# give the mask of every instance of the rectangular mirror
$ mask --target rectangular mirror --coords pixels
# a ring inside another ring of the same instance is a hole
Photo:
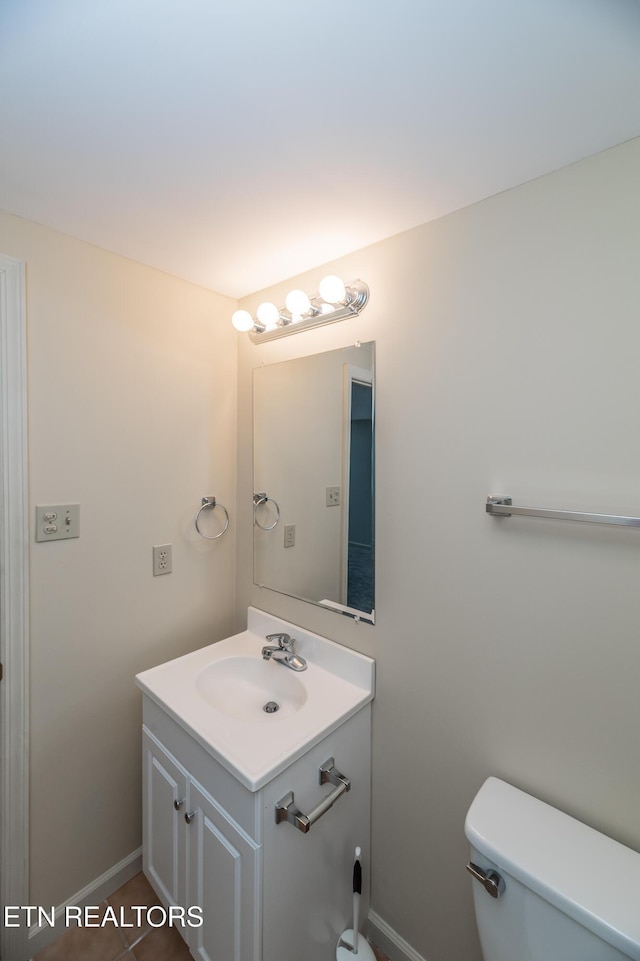
[[[374,507],[374,342],[255,368],[253,375],[254,533],[254,582],[258,585],[374,623]]]

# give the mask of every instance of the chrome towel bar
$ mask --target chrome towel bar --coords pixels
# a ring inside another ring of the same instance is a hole
[[[294,803],[294,795],[291,791],[281,799],[275,806],[275,819],[277,824],[287,821],[303,833],[307,833],[312,825],[325,813],[331,808],[338,798],[350,790],[351,784],[350,779],[339,772],[335,767],[334,758],[332,757],[321,765],[319,772],[319,781],[321,785],[328,782],[336,785],[335,789],[318,803],[307,815],[303,814]]]
[[[563,520],[630,527],[640,527],[640,517],[548,509],[536,508],[512,505],[512,497],[504,495],[491,495],[487,497],[486,512],[495,516],[505,516],[518,515]]]

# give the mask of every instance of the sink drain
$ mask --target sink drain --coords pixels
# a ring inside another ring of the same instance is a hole
[[[273,701],[269,701],[263,706],[263,711],[269,714],[274,713],[278,711],[280,706],[277,702]]]

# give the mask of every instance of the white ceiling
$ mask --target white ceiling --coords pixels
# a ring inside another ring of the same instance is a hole
[[[640,2],[633,0],[240,0],[0,0],[0,207],[236,298],[567,164],[640,134]]]

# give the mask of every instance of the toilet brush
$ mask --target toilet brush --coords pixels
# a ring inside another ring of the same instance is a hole
[[[367,940],[359,931],[359,917],[360,899],[362,887],[362,871],[359,859],[362,850],[356,846],[353,873],[353,927],[344,931],[339,940],[336,951],[336,961],[348,961],[356,955],[360,961],[375,961],[375,956]]]

